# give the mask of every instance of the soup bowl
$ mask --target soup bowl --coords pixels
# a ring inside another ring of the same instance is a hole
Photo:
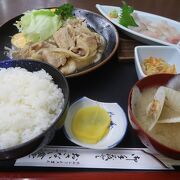
[[[8,148],[0,149],[0,160],[15,159],[22,157],[32,152],[41,148],[50,142],[54,136],[56,130],[62,127],[62,126],[64,122],[69,105],[69,89],[68,84],[65,77],[56,69],[50,65],[49,64],[38,61],[30,60],[6,60],[4,61],[0,61],[0,68],[5,68],[18,67],[26,69],[27,71],[34,72],[43,69],[51,76],[54,83],[55,84],[61,89],[64,96],[64,102],[62,107],[60,111],[55,116],[52,123],[44,130],[38,135],[31,139],[25,142]]]
[[[134,86],[131,90],[129,94],[128,101],[128,115],[130,123],[133,129],[135,130],[141,141],[152,153],[159,153],[172,158],[175,159],[180,159],[180,150],[174,149],[163,144],[155,138],[151,136],[148,132],[143,129],[142,124],[138,120],[134,114],[132,108],[132,95],[133,89],[136,85],[139,89],[141,93],[144,89],[149,88],[161,86],[166,85],[170,79],[174,77],[176,75],[170,74],[154,74],[156,75],[151,75],[144,78],[136,82]]]

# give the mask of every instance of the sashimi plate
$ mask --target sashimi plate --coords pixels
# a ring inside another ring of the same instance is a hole
[[[156,45],[172,45],[177,46],[178,44],[179,43],[174,44],[169,42],[166,42],[165,40],[161,40],[156,38],[149,37],[151,36],[144,35],[140,33],[125,27],[120,24],[119,23],[119,18],[113,18],[109,17],[109,13],[114,10],[115,10],[119,13],[117,14],[120,15],[122,11],[122,10],[120,7],[104,5],[96,4],[96,7],[103,16],[104,16],[110,21],[118,27],[127,35],[134,39],[139,41],[145,44]],[[134,13],[135,13],[140,17],[144,18],[154,23],[166,22],[169,26],[175,28],[178,32],[179,30],[179,38],[180,36],[180,22],[164,17],[153,14],[135,10]]]

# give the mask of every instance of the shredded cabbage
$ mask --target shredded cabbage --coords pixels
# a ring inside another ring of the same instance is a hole
[[[16,24],[15,24],[19,31],[23,33],[27,40],[27,41],[34,42],[42,41],[47,39],[51,37],[55,31],[56,32],[62,25],[62,21],[59,16],[54,13],[49,9],[39,9],[41,10],[36,10],[28,11],[23,14],[25,15],[21,17],[20,21],[17,21]]]

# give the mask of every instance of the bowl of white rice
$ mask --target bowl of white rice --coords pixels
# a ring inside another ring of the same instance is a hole
[[[50,65],[39,61],[29,60],[7,60],[5,61],[0,61],[0,160],[11,159],[15,159],[24,156],[45,145],[50,142],[53,137],[56,130],[62,126],[69,106],[69,89],[68,84],[64,76],[56,69]]]

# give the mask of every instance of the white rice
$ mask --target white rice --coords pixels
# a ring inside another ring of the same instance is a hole
[[[29,72],[25,69],[16,67],[18,68],[10,68],[6,69],[2,68],[0,70],[0,149],[4,149],[27,141],[38,135],[43,131],[47,129],[54,121],[56,115],[61,112],[64,104],[64,97],[62,91],[53,81],[51,76],[43,70],[36,72]]]

